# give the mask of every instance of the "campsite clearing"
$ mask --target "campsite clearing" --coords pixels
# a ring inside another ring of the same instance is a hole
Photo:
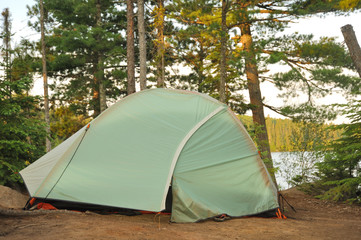
[[[361,207],[332,203],[314,199],[295,189],[290,189],[282,193],[296,209],[296,214],[286,206],[288,220],[257,218],[253,217],[234,219],[223,222],[215,222],[210,220],[199,223],[188,223],[184,224],[176,223],[169,224],[169,215],[155,216],[151,214],[138,216],[106,215],[101,215],[89,213],[55,212],[49,214],[29,216],[4,216],[0,214],[0,239],[128,239],[294,239],[361,239]]]

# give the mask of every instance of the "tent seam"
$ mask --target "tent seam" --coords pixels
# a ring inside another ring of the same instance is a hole
[[[228,111],[231,115],[241,130],[247,135],[250,140],[251,138],[251,144],[252,146],[257,152],[258,153],[258,149],[257,148],[252,140],[252,139],[248,132],[241,121],[237,117],[229,108]],[[258,155],[257,160],[257,162],[263,166],[263,168],[267,170],[266,173],[272,187],[274,192],[277,193],[278,191],[278,190],[269,173],[265,164],[261,158],[259,154]]]
[[[62,177],[68,167],[72,161],[82,142],[85,137],[86,134],[88,130],[88,128],[85,128],[85,131],[83,136],[74,152],[71,158],[67,164],[63,171],[54,185],[45,197],[44,199],[47,199],[50,194],[58,183]],[[90,126],[90,124],[87,125]]]
[[[165,209],[165,203],[168,190],[171,180],[172,177],[174,172],[175,166],[182,151],[184,147],[188,141],[198,129],[210,119],[226,107],[220,106],[197,123],[187,134],[182,140],[178,146],[173,157],[171,164],[164,191],[161,205],[161,209]]]

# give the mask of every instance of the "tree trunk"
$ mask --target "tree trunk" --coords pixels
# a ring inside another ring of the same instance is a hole
[[[5,77],[7,81],[11,81],[10,76],[10,40],[11,36],[10,29],[10,23],[9,16],[10,18],[9,8],[5,8],[3,12],[2,11],[2,15],[4,18],[4,35],[2,36],[5,50],[5,55],[4,59],[5,65]],[[11,91],[9,94],[11,95]]]
[[[44,11],[43,0],[40,0],[40,16],[41,36],[41,43],[42,63],[42,73],[43,77],[44,93],[44,103],[45,113],[46,131],[47,135],[46,140],[46,150],[48,153],[51,149],[50,132],[50,122],[49,109],[48,88],[47,72],[46,59],[46,54],[45,48],[46,46],[45,41],[45,37],[44,16]]]
[[[157,87],[164,87],[165,83],[165,78],[164,53],[165,49],[164,44],[164,9],[164,0],[158,0],[158,9],[156,18],[157,34]]]
[[[206,78],[204,73],[203,66],[205,65],[204,63],[206,56],[203,44],[202,42],[199,42],[199,63],[198,67],[196,63],[196,69],[195,67],[198,77],[198,92],[203,93],[204,89],[203,85],[205,78]]]
[[[11,62],[11,45],[10,47],[11,38],[10,15],[9,8],[5,8],[3,12],[2,11],[2,15],[4,18],[4,24],[3,28],[4,28],[3,34],[4,52],[4,62],[5,79],[10,82],[12,81],[11,72],[11,66],[10,68]],[[11,99],[12,97],[12,93],[11,84],[8,84],[7,89],[8,93],[7,93],[9,98]]]
[[[341,31],[344,37],[345,42],[349,50],[351,58],[353,62],[360,77],[361,79],[361,49],[359,45],[354,31],[352,26],[350,25],[346,25],[342,27],[341,26]]]
[[[100,108],[100,112],[102,112],[107,109],[106,98],[106,90],[104,84],[104,69],[103,64],[104,64],[103,60],[103,56],[100,56],[98,62],[98,69],[99,87],[99,94]]]
[[[144,0],[138,0],[138,22],[139,42],[139,48],[140,68],[140,90],[145,90],[146,88],[146,74],[147,70],[146,61],[146,44],[145,33],[144,12]]]
[[[134,45],[134,19],[133,0],[127,0],[127,78],[128,82],[127,87],[127,94],[129,95],[136,92],[135,83],[135,66]]]
[[[255,127],[256,142],[258,146],[262,158],[275,184],[278,185],[275,178],[273,165],[269,143],[264,113],[262,98],[259,79],[258,74],[258,68],[256,62],[256,57],[253,49],[252,42],[252,37],[251,33],[250,24],[246,20],[240,25],[241,31],[241,42],[243,46],[243,49],[246,53],[245,62],[246,66],[245,69],[247,78],[247,82],[252,110],[253,120]]]
[[[222,4],[221,23],[221,48],[220,52],[221,56],[220,61],[220,73],[219,94],[219,100],[224,103],[226,103],[226,76],[227,78],[226,61],[227,41],[227,35],[226,14],[226,10],[227,5],[226,0],[222,0]]]
[[[97,61],[94,61],[94,70],[93,68],[94,74],[93,80],[94,78],[94,80],[92,88],[93,93],[92,94],[92,104],[94,112],[93,114],[93,118],[97,117],[100,113],[100,109],[99,92],[99,82],[96,76],[97,76]]]
[[[95,68],[97,69],[95,78],[97,78],[97,81],[99,85],[99,98],[100,112],[102,112],[107,108],[106,101],[106,93],[104,85],[104,63],[103,56],[102,52],[99,51],[97,55],[98,55],[97,67]],[[96,6],[97,10],[96,17],[96,25],[97,27],[101,27],[102,22],[101,17],[101,5],[100,0],[97,0]],[[98,45],[102,44],[101,43],[101,36],[99,35],[98,34],[97,39]]]

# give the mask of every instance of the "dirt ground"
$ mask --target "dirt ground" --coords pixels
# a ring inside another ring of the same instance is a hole
[[[136,216],[110,215],[100,215],[92,213],[80,213],[59,211],[46,214],[22,216],[11,216],[0,212],[0,239],[129,239],[247,239],[361,239],[361,207],[330,203],[312,198],[295,189],[290,189],[282,193],[296,209],[296,214],[286,206],[286,214],[289,219],[270,219],[253,217],[232,219],[224,222],[217,222],[210,220],[198,223],[183,224],[169,223],[169,215],[156,216],[151,214]]]

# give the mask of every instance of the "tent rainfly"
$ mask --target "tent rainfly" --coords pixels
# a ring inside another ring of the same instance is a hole
[[[162,89],[150,89],[133,94],[116,103],[68,139],[20,172],[31,196],[43,200],[58,200],[74,204],[94,204],[98,205],[158,212],[164,210],[167,194],[171,185],[172,189],[172,201],[171,222],[194,222],[224,214],[235,217],[262,213],[278,208],[277,191],[262,161],[254,144],[241,122],[226,105],[206,95],[189,91]]]

